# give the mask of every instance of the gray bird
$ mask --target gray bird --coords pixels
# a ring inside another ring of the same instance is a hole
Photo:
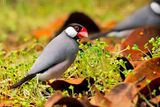
[[[119,34],[121,35],[114,36],[119,37],[120,37],[125,34],[123,33],[128,33],[129,31],[130,30],[138,27],[149,26],[153,26],[160,27],[160,0],[153,0],[150,4],[143,7],[135,12],[131,15],[121,22],[117,24],[118,25],[109,31],[101,33],[94,34],[93,36],[90,36],[90,39],[94,39],[104,36],[109,36],[111,33],[112,35],[120,32],[121,32],[121,33]],[[128,31],[126,32],[124,32],[124,31]],[[123,31],[122,33],[121,30],[122,31]]]
[[[30,80],[36,76],[38,73],[39,75],[39,79],[43,81],[45,81],[53,78],[57,78],[61,76],[61,74],[67,70],[74,61],[76,57],[78,50],[79,42],[78,44],[78,39],[88,37],[88,33],[86,29],[86,28],[81,25],[76,23],[72,23],[62,32],[49,43],[44,49],[33,65],[30,71],[27,75],[15,84],[10,87],[12,88],[16,88],[20,86],[24,83]]]

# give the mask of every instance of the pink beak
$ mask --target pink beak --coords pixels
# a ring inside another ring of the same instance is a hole
[[[83,27],[79,33],[76,35],[80,38],[87,38],[88,37],[88,33],[86,28]]]

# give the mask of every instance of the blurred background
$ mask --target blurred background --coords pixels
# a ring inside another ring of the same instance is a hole
[[[5,47],[8,43],[9,44],[8,48],[12,47],[14,49],[17,45],[14,44],[19,44],[23,43],[28,40],[32,40],[35,38],[41,39],[42,38],[46,40],[49,38],[52,33],[58,29],[70,13],[76,11],[83,12],[93,19],[98,25],[102,26],[106,26],[106,24],[111,23],[117,22],[123,19],[135,10],[141,7],[149,2],[149,0],[80,0],[82,1],[74,0],[0,0],[0,5],[1,9],[0,16],[0,42],[6,42]]]

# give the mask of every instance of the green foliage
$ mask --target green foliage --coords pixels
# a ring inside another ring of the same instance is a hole
[[[17,105],[28,106],[32,103],[38,106],[42,105],[46,99],[46,97],[41,93],[48,93],[44,90],[48,89],[48,86],[38,82],[37,78],[35,78],[28,83],[23,85],[19,88],[10,90],[9,87],[12,84],[16,82],[20,79],[24,77],[29,70],[39,54],[35,49],[36,44],[40,44],[35,41],[32,41],[26,48],[14,51],[7,53],[3,52],[3,46],[0,52],[0,69],[1,73],[0,78],[0,98],[4,98],[3,94],[9,96],[14,99],[14,103],[15,107]],[[119,76],[119,65],[123,65],[122,61],[115,60],[117,56],[113,56],[106,50],[104,48],[106,45],[106,43],[97,41],[96,43],[92,44],[88,43],[84,45],[80,45],[81,51],[79,51],[77,58],[72,66],[65,72],[63,76],[64,78],[77,77],[90,77],[94,78],[95,82],[95,85],[103,92],[106,88],[110,89],[121,80]],[[50,88],[49,87],[50,92],[53,93],[55,92]],[[66,91],[64,91],[64,95],[68,95]],[[75,87],[70,87],[71,90],[75,89],[73,88]],[[91,88],[90,84],[88,87]],[[72,91],[73,96],[74,92]]]
[[[42,94],[42,93],[46,87],[46,86],[43,85],[38,83],[36,79],[36,78],[29,82],[28,85],[26,84],[21,87],[17,89],[10,90],[9,87],[12,84],[16,82],[20,79],[26,75],[26,74],[30,69],[33,63],[37,57],[39,53],[35,50],[34,44],[38,44],[34,42],[32,44],[27,47],[27,48],[19,50],[8,52],[10,53],[6,53],[2,50],[0,51],[1,55],[0,56],[0,88],[0,98],[4,98],[5,96],[2,95],[6,95],[13,99],[14,103],[14,106],[18,105],[27,106],[29,106],[31,102],[32,103],[38,106],[38,105],[41,106],[45,100],[45,98]]]
[[[149,43],[153,46],[151,52],[153,57],[159,57],[160,55],[160,37],[156,37],[158,38],[151,38],[149,41]]]
[[[37,78],[35,78],[28,83],[17,89],[11,90],[9,90],[9,86],[17,81],[21,78],[25,76],[25,75],[29,70],[39,54],[39,52],[35,49],[36,45],[43,45],[38,42],[34,40],[32,41],[29,40],[25,42],[30,42],[26,48],[21,49],[9,52],[4,51],[3,46],[4,45],[0,44],[0,69],[1,73],[0,78],[0,98],[4,98],[4,94],[14,99],[14,103],[15,107],[16,105],[29,106],[31,102],[37,106],[41,106],[47,98],[41,93],[47,93],[45,90],[46,88],[50,90],[51,93],[54,93],[54,90],[53,90],[46,85],[42,85],[44,84],[38,82]],[[109,51],[105,50],[106,43],[99,41],[97,41],[93,44],[89,43],[83,44],[80,45],[80,50],[76,59],[72,66],[66,71],[62,77],[65,78],[76,77],[74,78],[85,77],[90,77],[94,78],[95,82],[95,84],[98,88],[99,90],[103,91],[107,89],[111,89],[114,85],[118,84],[121,80],[119,76],[119,67],[121,66],[125,69],[124,74],[127,75],[131,72],[127,70],[126,69],[124,65],[126,63],[121,60],[116,60],[117,56],[117,54],[110,53]],[[154,57],[160,56],[159,50],[160,40],[159,38],[155,39],[152,39],[148,42],[153,45],[152,51]],[[67,91],[62,92],[64,95],[68,95]],[[135,45],[134,49],[138,49],[139,50],[138,46]],[[75,89],[73,88],[75,87],[70,87],[71,90]],[[73,96],[74,92],[72,91]],[[147,47],[147,45],[144,46]],[[89,88],[91,87],[90,85]]]
[[[137,44],[134,44],[132,48],[134,50],[139,50],[139,48]]]
[[[119,64],[120,64],[118,60],[114,60],[116,59],[116,56],[111,56],[109,52],[103,48],[106,46],[106,43],[97,41],[94,44],[88,43],[84,45],[80,45],[81,51],[79,51],[77,58],[72,66],[69,70],[65,72],[64,76],[65,78],[76,77],[90,77],[94,78],[94,79],[96,83],[95,83],[98,87],[100,90],[104,91],[105,89],[105,87],[111,88],[112,87],[116,84],[121,80],[119,76],[119,71],[118,73],[119,68]]]

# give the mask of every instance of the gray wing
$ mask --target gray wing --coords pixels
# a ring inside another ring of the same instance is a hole
[[[153,12],[148,4],[147,6],[146,6],[132,14],[132,15],[128,17],[123,21],[118,24],[114,29],[118,31],[126,30],[142,26],[147,25],[151,25],[149,26],[156,25],[160,25],[160,16],[159,16],[154,13]]]
[[[65,51],[67,47],[66,46],[65,44],[64,46],[64,41],[62,36],[60,35],[58,36],[49,43],[44,49],[33,65],[29,73],[27,74],[31,75],[29,74],[34,74],[38,73],[43,72],[52,66],[53,66],[64,61],[66,58],[66,56]]]

